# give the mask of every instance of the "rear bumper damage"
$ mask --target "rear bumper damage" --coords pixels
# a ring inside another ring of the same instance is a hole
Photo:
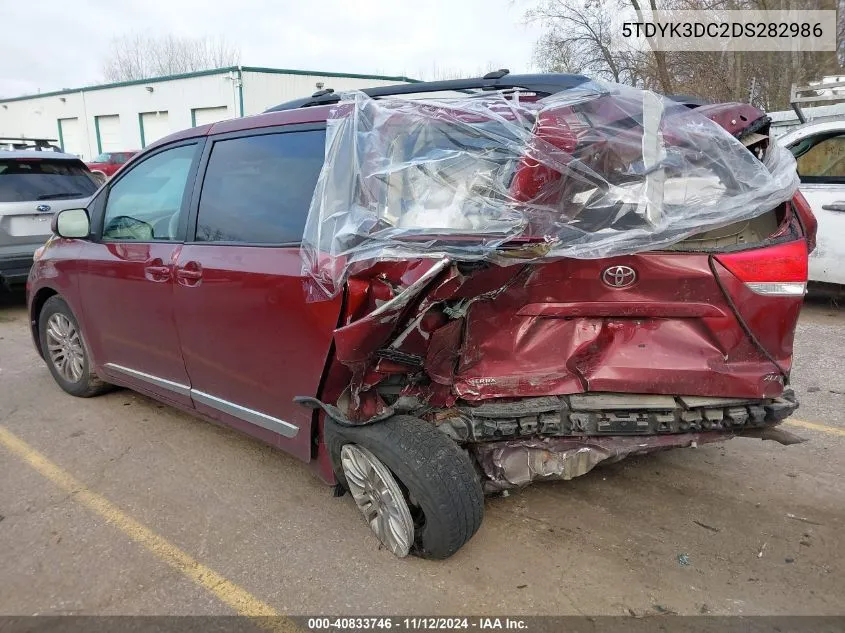
[[[536,479],[569,478],[586,473],[597,464],[634,454],[768,432],[797,408],[788,385],[794,330],[801,304],[808,252],[789,203],[798,186],[792,154],[768,140],[769,118],[746,103],[705,107],[696,112],[652,94],[617,85],[587,84],[534,102],[511,95],[474,95],[448,102],[371,98],[362,93],[348,95],[328,120],[326,161],[309,211],[301,252],[309,302],[343,294],[343,308],[333,342],[333,358],[318,396],[297,399],[345,425],[373,424],[401,412],[427,420],[474,454],[492,491],[523,485]],[[777,274],[764,270],[777,261]]]
[[[613,463],[626,457],[674,448],[692,447],[742,436],[774,440],[784,444],[799,443],[803,439],[775,426],[794,412],[798,405],[791,391],[787,391],[782,398],[760,401],[692,397],[640,396],[624,394],[589,394],[560,399],[558,412],[538,411],[527,401],[477,407],[475,413],[463,410],[460,415],[443,419],[438,427],[457,440],[456,430],[473,434],[468,445],[484,476],[484,490],[489,494],[524,486],[539,480],[567,480],[586,474],[602,462]],[[515,419],[514,412],[527,414]]]

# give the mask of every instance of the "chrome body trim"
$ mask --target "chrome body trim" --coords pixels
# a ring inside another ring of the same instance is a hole
[[[181,395],[189,397],[196,402],[200,403],[237,418],[279,434],[287,438],[292,438],[296,436],[299,430],[298,426],[255,410],[237,404],[192,388],[187,385],[165,379],[113,363],[105,363],[104,367],[127,376],[141,380]]]
[[[105,363],[104,367],[126,375],[149,383],[159,387],[164,388],[189,398],[191,389],[189,385],[186,385],[155,376],[146,373],[113,363]]]
[[[288,438],[296,437],[299,427],[283,420],[268,415],[194,389],[190,389],[190,395],[194,401],[200,403],[261,427],[270,430]]]

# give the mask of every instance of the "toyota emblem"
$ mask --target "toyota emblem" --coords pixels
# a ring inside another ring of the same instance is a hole
[[[623,288],[631,286],[636,281],[637,275],[634,269],[628,266],[622,265],[607,267],[603,272],[601,277],[604,283],[613,288]]]

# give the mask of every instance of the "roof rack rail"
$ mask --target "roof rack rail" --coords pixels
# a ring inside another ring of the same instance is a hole
[[[791,86],[790,97],[790,104],[801,124],[805,124],[807,120],[806,116],[801,105],[812,104],[817,105],[827,101],[829,105],[833,105],[832,101],[845,101],[845,81],[840,80],[836,75],[836,80],[832,82],[817,81],[805,86],[799,86],[794,83]]]
[[[487,90],[494,91],[512,89],[519,89],[545,96],[570,89],[591,80],[587,77],[582,75],[550,73],[544,74],[510,75],[508,69],[500,69],[489,73],[483,77],[475,78],[399,84],[364,89],[363,92],[371,97],[397,96],[411,94],[474,90]],[[340,101],[340,94],[322,90],[309,97],[294,100],[269,108],[264,112],[275,112],[322,105],[329,105]]]
[[[37,150],[43,150],[58,151],[58,147],[54,145],[57,139],[45,138],[11,137],[0,136],[0,146],[11,145],[18,149],[33,147]]]

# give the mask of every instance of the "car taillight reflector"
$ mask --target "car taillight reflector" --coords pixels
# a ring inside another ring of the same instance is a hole
[[[745,285],[757,294],[783,296],[803,296],[806,291],[806,283],[798,282],[752,282]]]
[[[717,260],[752,291],[759,294],[787,296],[799,296],[805,293],[808,271],[808,254],[805,239],[784,244],[741,252],[717,255]]]

